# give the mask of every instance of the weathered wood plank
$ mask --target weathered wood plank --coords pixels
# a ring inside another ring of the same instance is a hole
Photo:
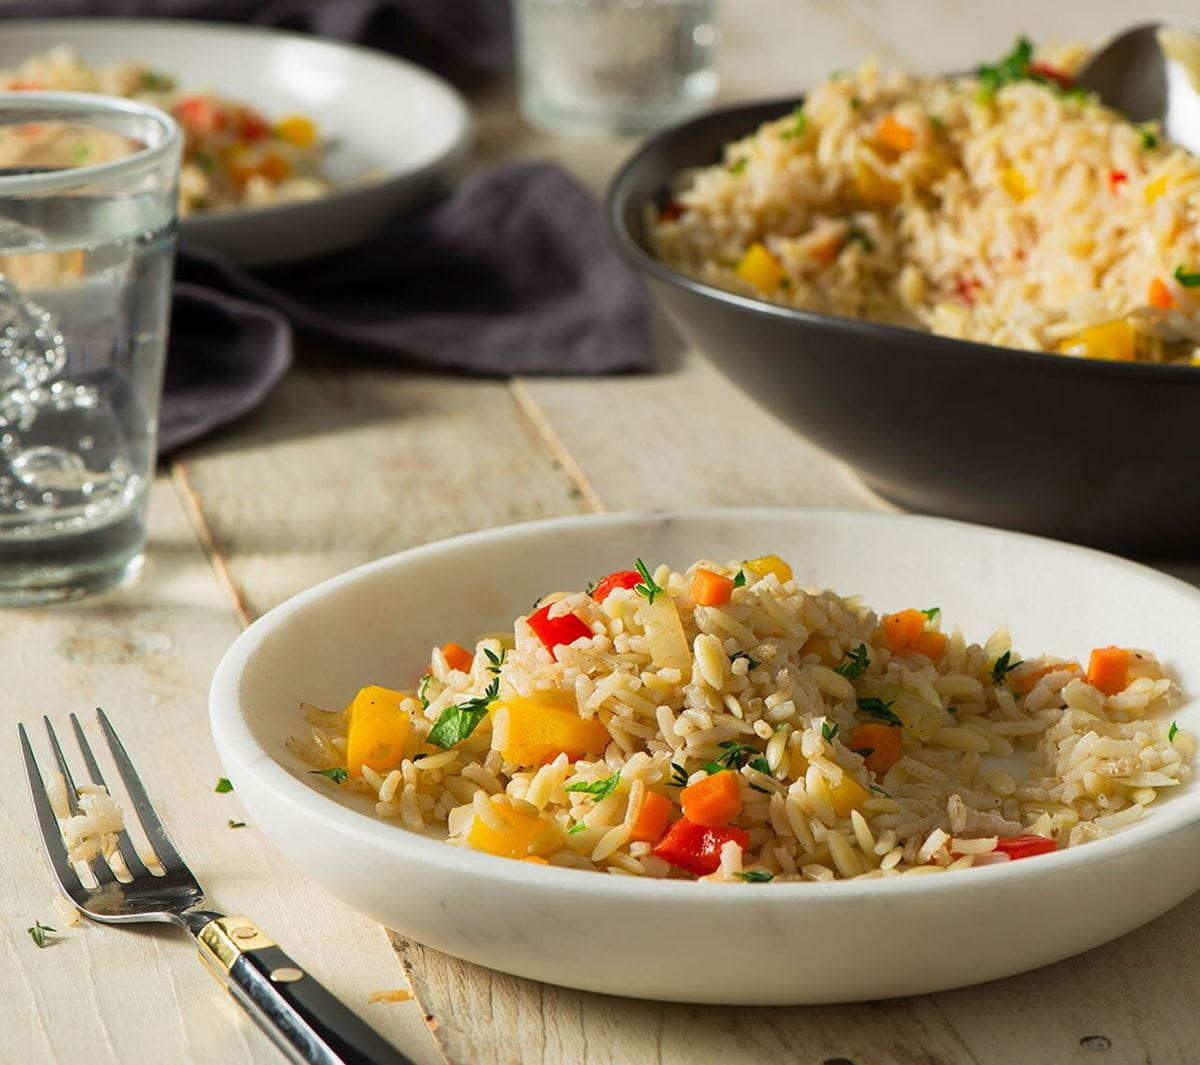
[[[74,605],[0,612],[0,723],[0,833],[6,852],[0,867],[0,949],[7,962],[0,970],[0,1060],[27,1063],[230,1062],[275,1064],[278,1052],[209,976],[185,935],[167,928],[123,930],[85,924],[67,929],[53,907],[55,890],[43,856],[14,735],[17,720],[29,724],[45,766],[49,760],[38,717],[48,713],[63,730],[70,710],[87,717],[98,704],[110,712],[178,845],[209,891],[212,906],[254,915],[272,935],[348,1003],[408,1051],[420,1065],[434,1065],[441,1060],[415,1003],[368,1005],[371,991],[407,986],[383,933],[280,860],[253,825],[231,831],[227,820],[247,820],[235,796],[212,792],[221,770],[209,738],[205,695],[215,663],[239,630],[167,477],[159,477],[153,490],[148,564],[136,586]],[[37,920],[60,929],[60,937],[40,951],[25,930]]]

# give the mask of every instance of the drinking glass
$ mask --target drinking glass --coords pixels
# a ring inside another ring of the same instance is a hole
[[[713,65],[717,35],[714,23],[713,0],[518,0],[515,5],[520,107],[527,120],[560,133],[644,133],[679,120],[711,103],[718,80]]]
[[[138,570],[145,543],[147,494],[153,472],[172,273],[181,134],[168,115],[139,103],[89,94],[0,92],[0,605],[71,598],[114,585]]]

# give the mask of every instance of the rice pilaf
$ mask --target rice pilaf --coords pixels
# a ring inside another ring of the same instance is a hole
[[[1041,63],[1024,40],[1010,56],[974,76],[929,78],[867,65],[824,81],[807,94],[803,106],[725,147],[722,162],[680,174],[668,202],[646,206],[649,249],[673,268],[718,287],[811,311],[874,320],[1002,346],[1113,360],[1200,364],[1200,160],[1163,138],[1155,124],[1138,125],[1069,86],[1084,50],[1069,48]]]
[[[982,644],[968,643],[958,628],[943,633],[940,610],[910,608],[879,616],[856,598],[800,588],[783,559],[766,557],[723,565],[702,559],[684,572],[643,567],[607,576],[588,590],[547,595],[505,635],[483,637],[471,651],[453,643],[433,651],[430,669],[414,693],[365,686],[345,711],[302,707],[313,727],[309,738],[289,740],[291,750],[339,785],[371,795],[376,813],[412,830],[445,833],[450,843],[511,858],[624,875],[741,881],[822,880],[936,872],[1004,861],[1089,842],[1138,819],[1161,791],[1187,782],[1197,741],[1165,716],[1181,694],[1151,652],[1098,647],[1085,665],[1048,656],[1020,659],[1003,628]]]

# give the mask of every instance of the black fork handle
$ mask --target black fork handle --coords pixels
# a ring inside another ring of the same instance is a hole
[[[201,956],[260,1027],[292,1061],[302,1065],[414,1065],[411,1061],[350,1010],[245,917],[217,917],[197,932]]]

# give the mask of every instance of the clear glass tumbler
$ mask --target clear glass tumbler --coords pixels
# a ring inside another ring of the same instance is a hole
[[[677,121],[709,104],[718,88],[713,58],[717,38],[712,0],[516,0],[515,9],[520,101],[521,111],[528,120],[552,131],[572,134],[642,134]]]
[[[114,585],[138,570],[145,545],[147,492],[153,473],[172,274],[181,134],[172,119],[158,110],[134,102],[85,94],[0,92],[0,604],[42,602],[74,597]]]

